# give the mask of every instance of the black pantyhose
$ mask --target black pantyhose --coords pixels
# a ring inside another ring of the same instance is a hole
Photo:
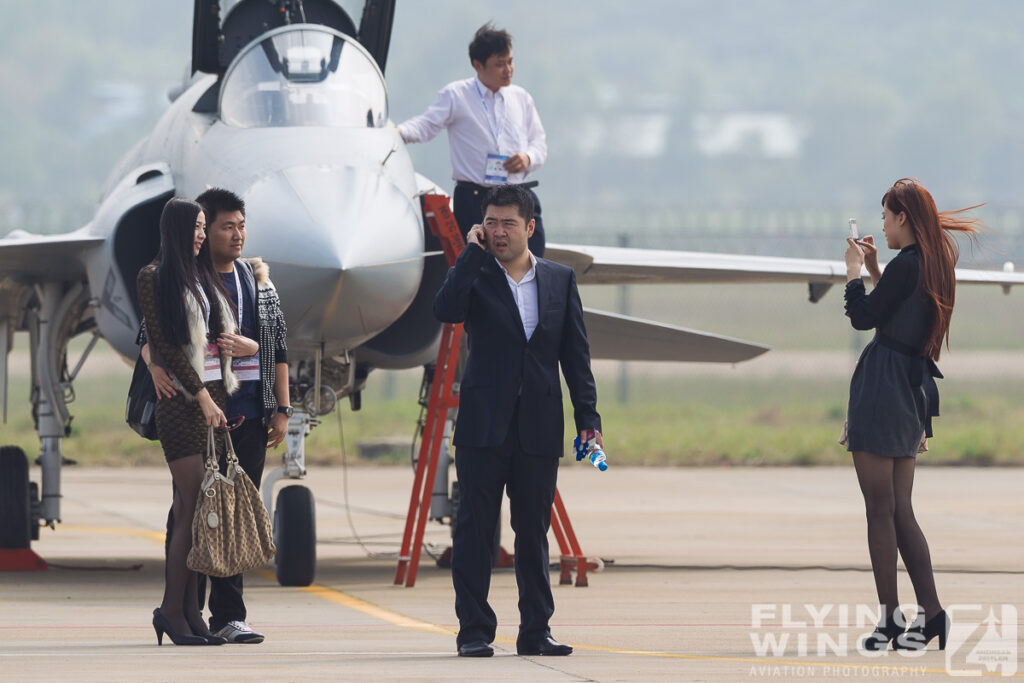
[[[188,569],[186,562],[191,546],[191,525],[199,491],[205,471],[202,457],[198,454],[171,461],[169,465],[172,474],[174,495],[172,508],[174,521],[167,547],[165,574],[165,592],[160,609],[177,633],[187,635],[193,633],[188,622],[201,624],[201,616],[198,611],[195,573]]]
[[[915,591],[917,602],[924,611],[926,619],[934,616],[942,610],[936,591],[928,544],[914,514],[911,502],[915,462],[914,458],[891,458],[864,452],[854,452],[853,457],[859,483],[865,502],[869,551],[878,599],[884,614],[890,614],[899,604],[897,584],[897,550],[903,559]]]

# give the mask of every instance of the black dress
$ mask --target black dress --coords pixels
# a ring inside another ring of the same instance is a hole
[[[861,279],[848,282],[845,291],[846,313],[856,330],[876,329],[876,335],[862,352],[851,380],[846,445],[848,451],[864,451],[888,457],[915,457],[924,436],[932,437],[931,418],[939,415],[939,398],[935,379],[943,377],[937,367],[923,352],[934,323],[935,307],[924,293],[921,281],[919,255],[916,244],[904,248],[886,267],[874,290],[868,295]]]

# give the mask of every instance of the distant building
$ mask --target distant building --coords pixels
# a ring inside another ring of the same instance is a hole
[[[799,157],[806,132],[805,127],[786,114],[773,112],[736,112],[720,115],[697,115],[693,120],[696,147],[702,155],[712,158],[741,153],[752,154],[767,158],[786,159]]]
[[[576,146],[580,153],[585,157],[603,154],[621,158],[652,159],[661,157],[667,149],[667,139],[671,121],[670,115],[663,112],[651,112],[638,111],[609,113],[586,116],[577,131]]]

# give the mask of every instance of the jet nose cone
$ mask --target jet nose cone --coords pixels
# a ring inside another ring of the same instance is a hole
[[[248,224],[246,254],[263,257],[271,266],[271,276],[279,292],[289,328],[289,337],[300,345],[325,343],[329,353],[350,349],[383,330],[404,312],[416,293],[422,273],[423,234],[419,209],[415,202],[384,177],[365,169],[350,167],[316,167],[304,166],[273,173],[254,183],[245,194]]]

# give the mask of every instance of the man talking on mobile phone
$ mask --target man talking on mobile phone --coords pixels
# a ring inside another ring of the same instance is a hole
[[[519,593],[520,624],[516,650],[520,655],[570,655],[573,649],[552,639],[548,624],[555,609],[550,584],[547,536],[556,486],[558,464],[564,448],[564,423],[559,367],[564,375],[574,409],[575,426],[583,438],[591,428],[602,446],[601,425],[580,296],[572,269],[534,256],[526,245],[535,228],[532,196],[520,186],[506,185],[489,188],[482,202],[484,220],[469,230],[466,245],[434,300],[434,315],[443,322],[464,323],[469,351],[460,387],[460,403],[454,437],[460,497],[453,539],[452,571],[460,629],[457,638],[458,656],[490,657],[498,620],[488,603],[494,530],[498,522],[503,489],[507,489],[515,540],[515,570]]]

